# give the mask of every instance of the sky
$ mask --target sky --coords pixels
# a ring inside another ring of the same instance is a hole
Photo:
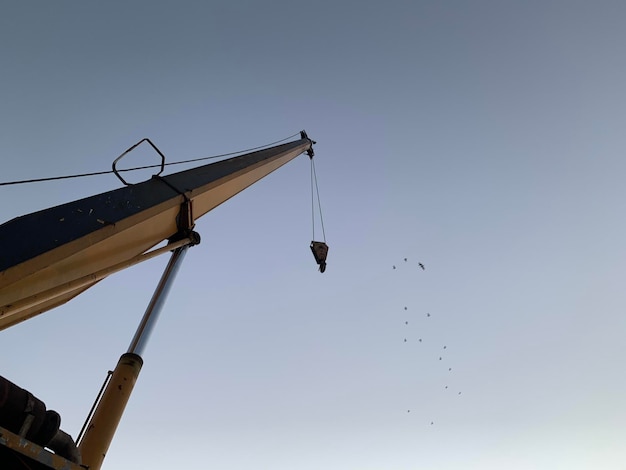
[[[298,470],[625,469],[626,323],[625,260],[626,84],[626,3],[617,1],[280,1],[4,2],[0,9],[0,182],[108,170],[115,157],[146,136],[172,161],[236,151],[274,142],[304,129],[317,142],[315,159],[326,240],[330,248],[326,273],[320,274],[309,249],[312,229],[309,157],[300,156],[197,221],[203,243],[189,250],[145,353],[143,369],[102,468],[193,468]],[[62,429],[76,437],[107,372],[127,348],[167,260],[162,256],[110,277],[67,304],[0,333],[0,374],[33,393],[62,416]],[[121,186],[113,174],[97,177],[0,187],[1,221]],[[139,151],[128,163],[155,163],[154,155]],[[150,178],[147,171],[128,176],[133,183]]]

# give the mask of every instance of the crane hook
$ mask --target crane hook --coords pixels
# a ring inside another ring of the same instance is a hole
[[[319,271],[324,274],[326,267],[326,260],[328,252],[328,245],[324,242],[312,241],[310,247],[314,257],[316,261],[319,266]]]

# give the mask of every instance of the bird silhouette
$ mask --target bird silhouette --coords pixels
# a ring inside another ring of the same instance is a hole
[[[405,305],[404,310],[407,310],[407,307]]]
[[[432,315],[429,313],[427,313],[427,317],[430,317]]]
[[[448,347],[444,345],[443,348],[444,349],[446,349]]]
[[[423,263],[419,262],[418,264],[421,269],[424,270],[425,270],[425,267]]]
[[[404,261],[407,262],[407,258],[404,258]]]
[[[439,357],[440,362],[442,359],[442,357]]]
[[[420,337],[419,342],[422,342],[422,339]]]
[[[396,267],[394,264],[393,267],[394,271],[396,268]]]
[[[449,368],[449,371],[453,370],[451,369],[453,368]]]
[[[407,325],[410,323],[407,321],[405,321],[405,324]]]

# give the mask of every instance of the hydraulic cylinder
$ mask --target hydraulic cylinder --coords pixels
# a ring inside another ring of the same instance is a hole
[[[108,384],[79,444],[83,465],[88,466],[89,470],[99,470],[101,467],[136,381],[144,361],[139,355],[132,353],[125,353],[120,358]]]

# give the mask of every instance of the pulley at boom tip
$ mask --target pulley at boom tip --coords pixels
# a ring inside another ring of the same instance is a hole
[[[300,133],[302,139],[306,139],[310,141],[311,142],[311,146],[310,147],[307,151],[307,155],[312,159],[314,155],[313,145],[317,144],[316,143],[316,142],[309,138],[305,130],[302,130]]]

